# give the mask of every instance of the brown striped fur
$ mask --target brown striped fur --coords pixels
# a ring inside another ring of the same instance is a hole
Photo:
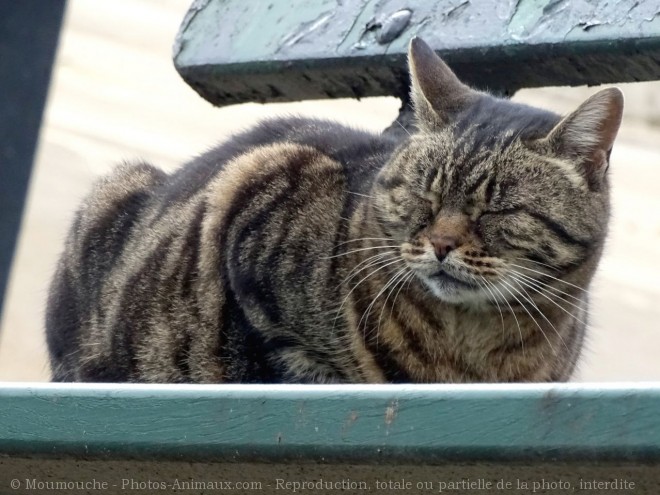
[[[54,381],[236,382],[475,382],[568,380],[575,367],[586,331],[589,285],[601,254],[609,216],[608,158],[621,118],[622,99],[619,90],[602,90],[565,118],[468,89],[420,39],[412,40],[409,55],[416,127],[403,141],[387,134],[375,135],[323,121],[293,118],[265,122],[212,150],[169,176],[148,164],[124,165],[97,184],[78,212],[51,288],[47,313],[47,333]]]

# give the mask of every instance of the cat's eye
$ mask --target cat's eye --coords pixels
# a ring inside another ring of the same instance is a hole
[[[475,221],[481,214],[482,208],[480,204],[473,198],[471,197],[467,199],[463,208],[463,213],[468,216],[471,220]]]
[[[440,208],[440,198],[438,194],[432,191],[428,191],[423,194],[420,197],[428,204],[432,212],[435,216],[439,212]]]

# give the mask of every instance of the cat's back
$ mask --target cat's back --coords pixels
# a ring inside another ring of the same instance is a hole
[[[54,366],[54,380],[81,380],[124,381],[128,380],[171,381],[219,381],[213,367],[201,359],[193,360],[198,371],[180,363],[189,360],[183,354],[213,355],[219,339],[215,320],[225,304],[221,278],[213,266],[220,266],[225,258],[235,267],[232,276],[239,296],[244,286],[269,288],[311,278],[315,265],[308,261],[323,256],[336,240],[337,231],[346,227],[337,223],[358,196],[347,192],[367,191],[374,176],[397,144],[388,138],[321,120],[289,118],[267,121],[222,143],[169,175],[147,164],[123,165],[97,183],[78,212],[51,288],[47,314],[47,338]],[[263,293],[259,306],[268,314],[269,294]],[[166,319],[172,332],[161,332]],[[196,329],[201,336],[194,335],[181,329]],[[309,298],[311,291],[301,291],[300,298]],[[296,313],[296,304],[292,303],[291,314]],[[296,262],[289,265],[279,259]],[[296,257],[285,253],[301,253]]]
[[[163,190],[163,196],[167,202],[184,200],[209,183],[231,160],[251,152],[257,148],[277,144],[299,145],[312,148],[340,164],[349,184],[361,188],[368,184],[399,143],[396,139],[387,135],[354,128],[328,120],[299,117],[288,117],[264,120],[251,128],[234,136],[191,161],[171,175]]]
[[[247,164],[263,157],[264,153],[270,154],[270,162],[277,161],[277,152],[292,159],[300,153],[300,167],[313,166],[314,157],[306,151],[315,150],[314,156],[336,162],[344,178],[348,190],[358,192],[369,187],[374,176],[396,147],[397,142],[385,136],[351,128],[332,121],[297,117],[266,120],[243,132],[236,135],[185,164],[169,175],[147,163],[124,163],[97,182],[77,212],[70,234],[67,249],[79,253],[78,259],[87,264],[86,254],[101,253],[105,261],[98,260],[99,269],[110,258],[114,259],[131,238],[144,245],[145,234],[163,235],[169,224],[173,228],[186,210],[192,216],[202,217],[202,203],[215,179],[233,162],[236,170],[224,175],[224,180],[231,180],[233,188],[245,190],[252,176],[263,171]]]

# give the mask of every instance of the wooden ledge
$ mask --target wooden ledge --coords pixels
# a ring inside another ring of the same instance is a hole
[[[183,22],[174,47],[175,66],[185,81],[215,106],[252,101],[268,102],[326,98],[392,95],[406,98],[408,85],[406,63],[407,43],[413,35],[420,36],[443,56],[462,79],[475,86],[509,94],[522,87],[596,84],[660,79],[660,14],[655,3],[634,0],[581,2],[519,0],[515,2],[455,0],[448,2],[430,2],[423,0],[362,0],[355,2],[324,0],[249,2],[242,0],[199,0],[194,3]]]
[[[262,461],[284,463],[303,458],[311,461],[334,460],[368,463],[437,462],[455,461],[576,460],[660,461],[660,384],[445,385],[329,386],[262,385],[223,385],[211,386],[175,385],[4,384],[0,389],[0,454],[36,457],[130,459],[180,459],[222,462],[249,462]]]
[[[280,495],[287,493],[465,493],[565,493],[589,490],[600,493],[624,490],[655,494],[660,483],[660,384],[629,384],[309,386],[264,385],[252,386],[0,384],[0,493],[69,493],[184,492],[190,494],[215,493],[219,490]]]

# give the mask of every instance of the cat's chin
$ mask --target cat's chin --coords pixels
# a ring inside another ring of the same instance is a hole
[[[424,275],[420,277],[424,283],[436,297],[447,303],[458,304],[479,305],[487,301],[487,297],[479,286],[453,277],[443,272],[442,274],[432,275]]]

